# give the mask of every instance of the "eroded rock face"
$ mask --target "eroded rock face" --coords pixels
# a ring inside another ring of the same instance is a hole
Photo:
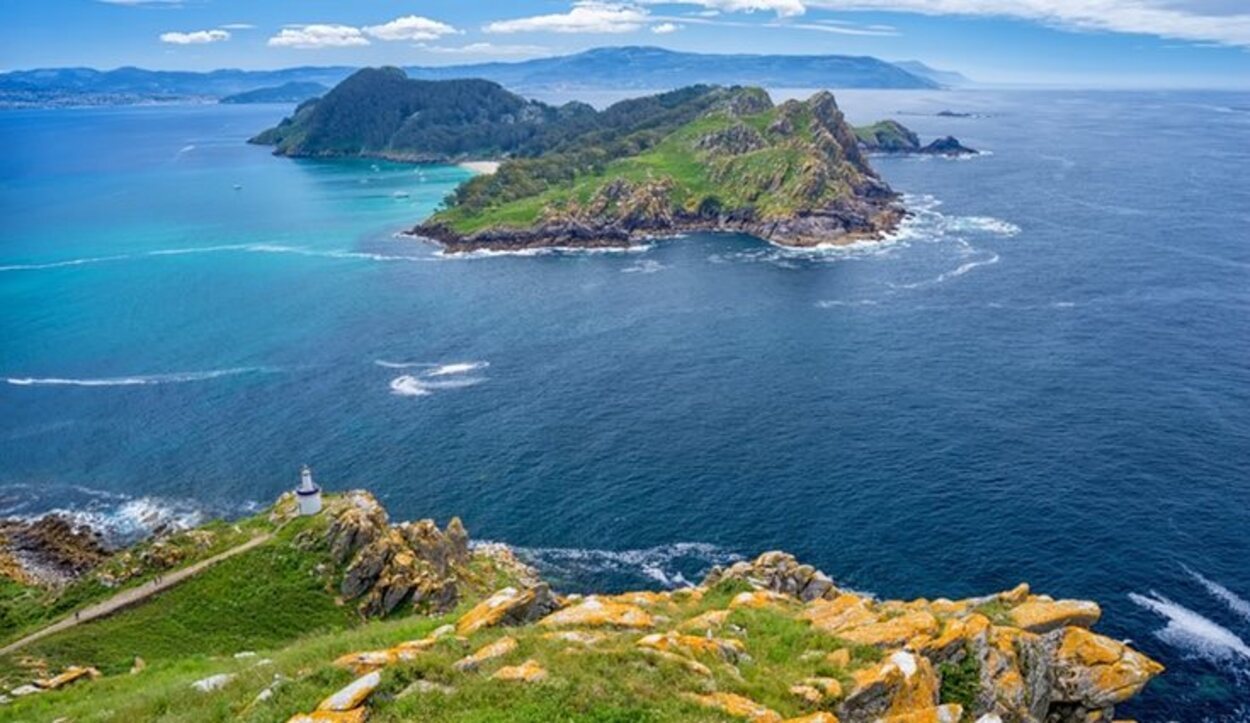
[[[470,549],[468,535],[459,519],[453,518],[444,531],[429,519],[391,525],[385,510],[370,493],[353,490],[327,508],[333,518],[326,537],[332,559],[346,565],[339,591],[345,601],[358,600],[358,609],[367,617],[384,616],[405,605],[430,613],[444,612],[455,607],[461,596],[461,588],[469,577],[467,567],[473,554]],[[519,567],[520,563],[511,558],[509,566]]]
[[[522,625],[541,619],[559,608],[559,603],[545,583],[540,583],[532,587],[521,589],[511,587],[498,591],[477,605],[459,619],[456,624],[456,632],[462,635],[468,635],[481,629],[499,625]]]

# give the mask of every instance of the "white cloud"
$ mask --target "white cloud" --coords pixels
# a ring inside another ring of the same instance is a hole
[[[178,45],[205,44],[229,40],[231,35],[228,31],[219,29],[188,32],[167,32],[160,34],[159,38],[161,42]]]
[[[671,34],[681,29],[680,25],[670,22],[664,22],[659,24],[658,24],[651,27],[651,32],[657,34]]]
[[[408,15],[384,24],[364,27],[363,31],[370,36],[383,40],[392,41],[405,40],[422,41],[435,40],[446,35],[458,34],[460,32],[454,27],[445,23],[421,16]]]
[[[421,44],[416,47],[430,52],[454,55],[476,55],[502,57],[507,56],[511,57],[540,55],[550,52],[549,48],[537,45],[519,45],[496,44],[488,42],[477,42],[459,46],[436,46]]]
[[[805,14],[806,8],[804,0],[640,0],[646,4],[673,4],[698,5],[709,11],[724,12],[753,12],[757,11],[772,12],[781,17],[790,17]]]
[[[1078,2],[1071,0],[803,0],[809,8],[911,12],[932,15],[1000,16],[1034,21],[1070,29],[1146,34],[1177,39],[1214,42],[1229,45],[1250,47],[1250,8],[1244,5],[1193,0],[1084,0]]]
[[[349,47],[370,45],[369,40],[364,36],[359,28],[335,24],[309,24],[283,28],[278,34],[269,38],[267,44],[272,47],[281,47],[303,49],[314,49],[334,47]]]
[[[482,28],[489,33],[545,32],[568,33],[625,33],[637,31],[644,26],[649,17],[646,10],[633,5],[585,0],[575,3],[569,12],[536,16],[492,22]]]

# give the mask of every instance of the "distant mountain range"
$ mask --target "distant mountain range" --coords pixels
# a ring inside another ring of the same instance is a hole
[[[429,80],[475,78],[491,80],[519,93],[590,90],[665,90],[696,84],[745,85],[779,88],[866,88],[921,89],[962,84],[960,74],[935,70],[916,61],[892,63],[868,56],[727,55],[678,52],[654,47],[606,47],[570,55],[514,62],[432,67],[415,66],[403,68],[411,78]],[[59,68],[16,71],[0,74],[0,106],[97,105],[171,101],[216,101],[228,96],[297,84],[333,86],[356,70],[347,66],[299,67],[267,71],[219,70],[208,72],[158,71],[127,67],[104,71],[87,68]]]

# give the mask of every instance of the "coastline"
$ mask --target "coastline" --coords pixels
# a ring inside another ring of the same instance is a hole
[[[628,226],[620,223],[594,224],[572,220],[551,222],[527,228],[502,228],[488,229],[466,236],[455,231],[445,224],[425,222],[400,234],[437,244],[448,255],[482,252],[515,252],[548,249],[583,250],[627,250],[650,243],[656,239],[695,233],[734,233],[750,235],[770,244],[785,248],[801,249],[846,246],[858,243],[883,241],[896,231],[909,212],[892,197],[889,201],[868,214],[847,212],[834,209],[806,212],[784,219],[753,220],[722,216],[711,218],[693,215]]]
[[[494,160],[481,160],[479,161],[465,161],[455,164],[459,167],[473,172],[480,175],[487,175],[495,173],[498,169],[502,162]]]

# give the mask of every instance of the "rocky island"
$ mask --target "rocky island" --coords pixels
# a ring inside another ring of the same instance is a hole
[[[23,535],[23,550],[44,539],[62,555],[77,544],[97,557],[78,557],[73,579],[51,583],[22,573],[22,561],[0,569],[0,645],[0,714],[23,720],[152,720],[194,710],[196,720],[345,722],[423,720],[751,721],[755,723],[930,723],[959,721],[1077,723],[1112,720],[1116,706],[1138,694],[1163,668],[1148,656],[1092,630],[1102,614],[1097,603],[1038,595],[1027,584],[969,599],[884,600],[846,588],[835,578],[778,551],[709,570],[699,585],[658,590],[559,593],[503,544],[472,544],[460,520],[394,523],[372,494],[359,490],[331,496],[311,514],[289,494],[255,517],[166,533],[132,548],[102,554],[96,541],[70,534]],[[78,622],[41,638],[17,639],[55,620]],[[144,594],[153,583],[181,576],[186,580],[157,594]],[[103,615],[93,611],[120,593],[129,603]]]
[[[555,107],[523,99],[488,81],[417,81],[392,68],[360,70],[320,99],[302,104],[294,115],[252,141],[275,146],[275,153],[296,156],[368,156],[439,162],[506,157],[496,173],[469,180],[449,198],[445,208],[412,230],[412,234],[439,242],[450,252],[558,247],[626,247],[656,236],[692,231],[745,232],[781,245],[812,246],[878,238],[892,230],[904,214],[896,195],[872,169],[831,93],[776,105],[760,88],[697,86],[621,102],[599,111],[577,102]]]
[[[970,155],[975,155],[979,152],[965,146],[957,139],[952,136],[946,136],[935,140],[926,145],[922,145],[919,136],[901,123],[893,120],[883,120],[868,126],[855,127],[855,133],[861,148],[868,153],[933,155],[952,157]]]

